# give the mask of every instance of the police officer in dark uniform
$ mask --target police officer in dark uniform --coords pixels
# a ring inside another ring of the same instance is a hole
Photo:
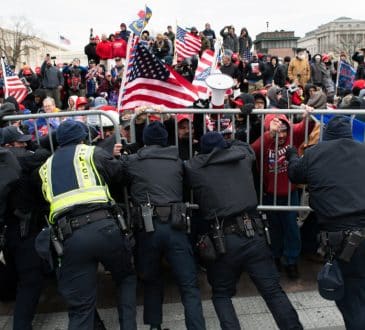
[[[36,253],[34,245],[35,239],[42,226],[43,220],[40,208],[40,197],[33,192],[35,188],[31,179],[41,165],[50,154],[39,149],[34,152],[27,149],[27,144],[31,139],[31,135],[24,135],[17,126],[8,126],[2,129],[2,145],[15,156],[21,169],[19,180],[13,185],[5,202],[6,208],[6,212],[4,218],[6,227],[5,240],[6,243],[4,253],[7,264],[14,267],[16,275],[17,286],[14,313],[13,329],[31,330],[34,317],[43,285],[45,272],[45,268],[40,257]]]
[[[212,300],[222,329],[227,330],[241,329],[239,322],[230,297],[235,296],[236,286],[242,272],[246,270],[267,304],[277,324],[280,329],[302,329],[298,316],[279,283],[279,275],[274,264],[270,250],[265,241],[263,227],[256,214],[257,199],[251,170],[255,157],[253,150],[244,142],[234,141],[230,147],[219,132],[209,132],[201,137],[201,153],[185,164],[187,180],[194,193],[194,201],[199,204],[201,214],[210,229],[208,233],[204,238],[204,247],[215,245],[215,258],[211,255],[207,265],[207,276],[213,292]]]
[[[185,310],[185,321],[187,329],[205,329],[205,322],[203,316],[200,293],[198,286],[196,266],[194,260],[191,245],[186,234],[186,228],[183,216],[183,165],[176,146],[168,146],[168,134],[161,122],[153,122],[144,128],[143,139],[145,146],[132,155],[125,156],[124,161],[125,170],[130,180],[130,190],[132,201],[135,206],[134,216],[140,230],[137,236],[137,249],[138,269],[144,284],[144,323],[151,325],[151,329],[161,329],[163,296],[161,273],[161,259],[163,255],[171,267],[180,290],[182,300]]]
[[[310,197],[309,203],[316,214],[320,228],[322,244],[334,254],[342,273],[344,285],[344,294],[342,298],[336,299],[336,303],[344,318],[346,329],[365,329],[365,205],[364,201],[365,191],[365,173],[363,169],[365,162],[365,145],[353,140],[351,128],[351,121],[349,117],[341,116],[334,116],[328,123],[323,135],[323,141],[305,151],[303,157],[298,158],[295,147],[287,150],[287,157],[289,164],[288,172],[290,180],[294,183],[300,183],[307,184]]]
[[[87,128],[81,123],[76,121],[68,120],[61,124],[57,130],[56,135],[59,146],[54,155],[49,158],[39,171],[42,182],[42,189],[44,197],[50,204],[49,222],[57,235],[58,240],[63,243],[63,251],[58,251],[59,261],[57,272],[59,290],[69,306],[69,329],[83,329],[88,330],[93,328],[96,299],[97,266],[100,261],[111,273],[117,287],[120,329],[129,330],[137,329],[136,322],[136,280],[131,257],[131,249],[128,239],[122,234],[123,224],[116,221],[121,218],[113,206],[113,200],[109,193],[108,184],[121,178],[122,170],[121,162],[99,148],[83,144],[87,139]]]

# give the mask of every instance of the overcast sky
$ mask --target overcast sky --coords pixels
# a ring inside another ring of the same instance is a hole
[[[223,26],[233,24],[238,32],[242,27],[246,27],[254,40],[258,33],[268,30],[265,22],[269,22],[269,31],[281,30],[294,31],[296,36],[303,37],[305,33],[312,30],[341,16],[345,16],[361,20],[363,11],[354,2],[348,3],[338,0],[327,1],[311,0],[302,1],[288,0],[275,1],[271,0],[163,0],[144,1],[140,0],[103,0],[99,1],[91,0],[65,0],[61,1],[39,0],[32,1],[16,0],[10,0],[11,5],[1,7],[0,14],[1,19],[0,25],[9,24],[9,20],[4,17],[24,16],[32,23],[39,36],[54,43],[59,44],[59,34],[71,40],[71,45],[66,48],[74,50],[82,50],[88,41],[89,29],[93,27],[94,35],[109,34],[118,31],[120,23],[124,22],[128,25],[132,21],[137,18],[137,14],[146,4],[152,9],[152,17],[146,29],[155,32],[165,32],[167,25],[171,25],[175,28],[176,22],[183,27],[195,26],[200,30],[204,29],[204,23],[209,22],[217,34]],[[365,9],[364,3],[361,8]]]

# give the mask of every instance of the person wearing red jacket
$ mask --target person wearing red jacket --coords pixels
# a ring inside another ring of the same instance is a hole
[[[112,44],[112,58],[126,58],[127,47],[127,43],[124,39],[120,38],[118,38],[118,36]]]
[[[109,66],[110,66],[108,59],[109,60],[113,58],[113,51],[112,44],[107,38],[106,34],[102,34],[101,39],[101,41],[97,44],[96,49],[96,54],[99,56],[100,60],[100,64],[104,65],[106,70],[110,70]]]
[[[296,124],[291,124],[287,117],[283,114],[268,114],[265,118],[265,126],[266,132],[251,145],[256,154],[257,160],[257,164],[261,164],[261,157],[263,157],[263,176],[265,204],[272,205],[275,198],[277,205],[288,205],[288,200],[290,200],[290,205],[298,205],[298,193],[295,185],[292,184],[289,192],[288,166],[288,162],[286,158],[286,151],[290,144],[290,130],[292,130],[293,141],[292,145],[298,148],[305,140],[306,122],[306,117],[308,113],[313,108],[307,107],[305,115],[302,121]],[[288,277],[293,279],[299,277],[297,263],[301,248],[300,232],[296,220],[297,215],[296,212],[278,211],[267,213],[270,226],[270,232],[272,243],[272,247],[274,258],[279,270],[281,269],[281,262],[284,262]],[[309,133],[314,126],[314,122],[309,121]],[[263,150],[261,150],[261,138],[263,138]],[[276,197],[275,196],[275,182],[276,184]],[[278,137],[276,146],[276,134]]]

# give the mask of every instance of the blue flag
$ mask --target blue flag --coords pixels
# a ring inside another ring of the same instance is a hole
[[[338,69],[339,74],[338,77],[338,83],[337,87],[340,89],[347,90],[351,90],[355,78],[356,70],[349,64],[345,62],[341,61],[340,61]]]
[[[132,22],[129,26],[130,29],[135,35],[140,36],[141,33],[145,27],[148,23],[152,15],[152,12],[150,8],[146,6],[145,11],[140,11],[139,16],[139,18]]]

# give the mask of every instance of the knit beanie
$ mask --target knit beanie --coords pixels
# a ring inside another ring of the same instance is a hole
[[[145,145],[154,145],[167,146],[168,142],[168,133],[163,124],[162,124],[158,121],[154,121],[144,128],[143,133],[143,141]]]
[[[200,144],[200,152],[203,154],[207,154],[209,153],[215,148],[223,149],[227,147],[227,143],[224,139],[222,134],[218,132],[208,132],[201,137]]]
[[[60,146],[62,146],[70,144],[77,144],[86,139],[88,135],[88,131],[86,125],[78,121],[71,120],[67,120],[63,122],[62,122],[58,128],[57,127],[56,136],[57,142],[58,142]]]
[[[350,118],[346,116],[340,115],[337,116],[335,116],[329,120],[324,131],[323,136],[323,140],[325,141],[338,139],[342,138],[346,138],[353,139]]]

